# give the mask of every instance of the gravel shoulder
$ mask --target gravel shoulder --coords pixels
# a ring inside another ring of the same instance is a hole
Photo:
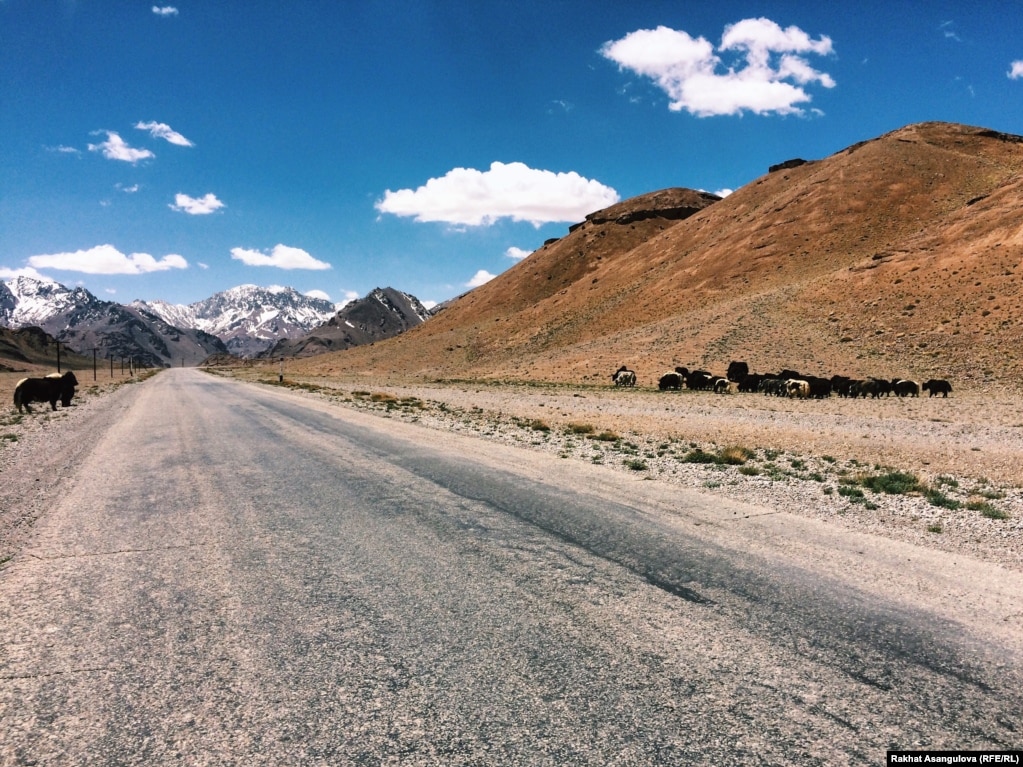
[[[119,391],[125,386],[145,379],[122,378],[81,386],[70,407],[51,411],[48,403],[32,403],[33,412],[19,414],[12,406],[0,411],[0,569],[24,546],[31,534],[35,521],[47,511],[51,502],[61,494],[99,435],[118,418],[120,403]],[[21,372],[16,374],[0,373],[0,402],[9,403],[16,381],[27,374]]]

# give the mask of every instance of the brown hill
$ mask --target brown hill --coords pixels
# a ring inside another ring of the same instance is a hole
[[[690,190],[667,190],[638,197],[592,215],[497,278],[463,296],[429,322],[387,342],[301,362],[296,372],[344,371],[376,375],[604,382],[621,363],[632,366],[646,385],[678,363],[723,372],[731,359],[744,359],[758,372],[792,367],[811,374],[947,377],[965,384],[997,383],[1017,386],[1023,337],[1021,274],[1023,263],[1023,138],[974,127],[940,123],[914,124],[817,161],[784,163],[723,200]]]
[[[56,340],[40,328],[30,326],[15,330],[0,326],[0,371],[9,372],[22,372],[34,374],[40,369],[56,369],[58,348]],[[62,369],[80,370],[92,365],[92,358],[84,356],[70,350],[67,346],[62,344],[60,348]]]

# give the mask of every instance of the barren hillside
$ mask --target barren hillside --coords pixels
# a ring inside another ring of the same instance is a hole
[[[1023,262],[1023,137],[942,122],[912,125],[819,160],[773,170],[723,200],[688,190],[666,190],[639,197],[592,215],[559,240],[551,242],[497,278],[466,295],[423,326],[387,342],[295,363],[307,374],[339,372],[443,378],[541,379],[598,383],[623,362],[638,370],[641,384],[651,385],[662,371],[680,363],[723,371],[731,359],[744,359],[758,372],[790,367],[814,374],[945,376],[967,386],[1018,385],[1023,328],[1020,272]]]

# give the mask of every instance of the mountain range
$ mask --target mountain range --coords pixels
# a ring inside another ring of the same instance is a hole
[[[338,309],[329,301],[303,295],[288,287],[239,286],[186,306],[159,301],[135,301],[127,306],[99,299],[83,288],[69,288],[56,282],[21,276],[0,284],[0,327],[19,330],[37,326],[69,348],[90,357],[94,349],[101,358],[134,359],[138,365],[150,367],[194,365],[213,355],[252,357],[269,352],[307,354],[323,348],[338,348],[381,339],[422,322],[429,314],[415,298],[386,287]],[[293,339],[296,347],[278,347],[279,342]],[[302,341],[312,331],[318,331],[314,340]],[[343,331],[335,341],[333,328]]]
[[[336,310],[335,305],[328,300],[306,296],[289,287],[260,287],[253,285],[242,285],[216,294],[206,299],[187,305],[176,305],[161,301],[134,301],[130,306],[155,315],[172,326],[202,330],[220,339],[230,353],[240,357],[252,357],[264,352],[281,339],[300,336],[331,318]]]
[[[432,315],[416,297],[391,288],[377,288],[364,297],[348,304],[326,322],[299,337],[284,337],[261,356],[270,357],[286,356],[291,357],[307,357],[335,350],[342,350],[365,344],[372,344],[400,334],[425,322]]]
[[[972,126],[934,122],[909,125],[816,160],[784,159],[724,199],[681,188],[638,196],[592,215],[495,278],[454,301],[427,323],[384,342],[298,361],[294,374],[326,374],[332,369],[358,370],[363,375],[560,381],[609,385],[611,373],[625,363],[648,385],[677,364],[723,373],[731,360],[746,360],[753,371],[795,369],[812,375],[947,378],[955,385],[1023,387],[1023,137]]]

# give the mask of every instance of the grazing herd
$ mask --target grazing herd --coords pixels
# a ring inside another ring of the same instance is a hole
[[[890,379],[873,377],[860,380],[838,375],[827,378],[802,374],[798,371],[786,369],[774,374],[751,373],[746,362],[732,361],[724,377],[704,370],[690,370],[685,367],[678,367],[660,376],[657,383],[661,391],[688,389],[725,393],[734,389],[739,392],[758,392],[767,395],[802,399],[828,398],[834,395],[849,398],[878,398],[893,395],[900,397],[919,397],[922,391],[927,391],[930,397],[939,396],[948,397],[952,390],[951,384],[945,379],[931,379],[922,383],[908,379],[898,378]],[[622,365],[611,377],[615,385],[634,387],[637,380],[635,372]]]
[[[19,381],[16,386],[13,397],[14,404],[20,414],[24,410],[31,413],[30,402],[49,402],[53,411],[57,410],[56,404],[59,399],[63,408],[70,406],[78,382],[73,372],[69,371],[65,373],[53,373],[41,378],[26,378]]]

